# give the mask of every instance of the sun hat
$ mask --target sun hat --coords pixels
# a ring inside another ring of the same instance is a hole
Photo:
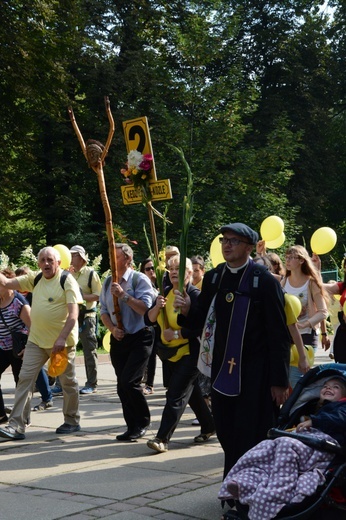
[[[83,247],[79,245],[74,245],[76,246],[71,247],[71,249],[69,250],[71,254],[75,253],[79,254],[84,261],[87,262],[88,258],[84,248]]]
[[[48,369],[47,371],[49,376],[54,377],[55,377],[59,376],[64,373],[67,367],[68,363],[68,358],[66,349],[63,350],[58,352],[52,353],[51,354],[50,358],[48,361]]]

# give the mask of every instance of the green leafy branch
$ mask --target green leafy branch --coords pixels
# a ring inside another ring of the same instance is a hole
[[[179,242],[180,257],[179,272],[179,290],[182,294],[184,290],[186,271],[186,262],[188,246],[188,238],[190,225],[193,219],[193,197],[192,193],[193,187],[193,175],[189,165],[185,158],[183,150],[172,145],[168,145],[179,155],[184,165],[187,175],[187,185],[186,194],[183,200],[182,225],[182,229]]]

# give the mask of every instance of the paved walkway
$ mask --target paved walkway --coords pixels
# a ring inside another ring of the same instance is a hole
[[[223,454],[216,437],[203,445],[193,444],[193,437],[199,433],[199,428],[191,426],[193,415],[188,408],[176,431],[167,453],[157,454],[147,448],[146,441],[156,433],[165,399],[160,367],[158,367],[154,395],[148,397],[152,416],[152,428],[144,438],[135,443],[120,443],[114,439],[116,435],[125,430],[119,400],[115,390],[115,378],[114,373],[107,356],[101,356],[99,370],[99,392],[88,396],[81,396],[80,405],[82,431],[72,436],[57,436],[55,430],[63,421],[61,410],[62,397],[55,397],[53,408],[43,412],[32,412],[32,423],[24,441],[0,441],[0,520],[90,520],[98,518],[113,520],[155,519],[160,520],[218,520],[222,513],[217,498],[223,467]],[[14,399],[12,374],[7,371],[2,377],[1,383],[6,404],[11,405]],[[78,358],[77,375],[82,386],[85,378],[83,358]],[[328,355],[319,348],[316,363],[330,362]],[[34,404],[39,403],[39,396],[35,393]]]
[[[220,519],[221,509],[217,499],[223,465],[223,454],[215,436],[205,445],[195,445],[192,438],[200,432],[199,428],[191,425],[194,416],[189,408],[174,434],[168,453],[157,454],[146,446],[146,441],[156,434],[165,400],[161,376],[161,367],[158,367],[154,395],[148,397],[152,418],[152,425],[145,437],[134,443],[119,443],[114,437],[125,430],[119,399],[116,393],[114,371],[107,356],[101,356],[99,368],[99,393],[80,397],[81,431],[75,435],[59,436],[54,431],[63,421],[61,410],[62,397],[55,397],[53,408],[43,412],[31,412],[32,425],[27,431],[25,441],[0,441],[0,520],[89,520],[97,518],[112,520],[155,519],[159,520]],[[1,383],[6,405],[12,405],[14,396],[12,374],[7,371],[2,377]],[[81,386],[85,383],[84,359],[78,357],[77,374]],[[39,403],[39,394],[35,394],[33,404]]]

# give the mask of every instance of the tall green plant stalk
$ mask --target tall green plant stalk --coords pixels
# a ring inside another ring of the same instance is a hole
[[[163,281],[166,270],[165,257],[166,240],[167,224],[169,221],[167,218],[167,214],[169,205],[165,205],[165,210],[163,214],[163,237],[161,250],[159,252],[159,257],[157,258],[153,252],[149,238],[146,229],[145,224],[143,225],[143,229],[147,244],[149,252],[150,257],[153,261],[156,277],[156,281],[160,294],[164,296]],[[165,308],[161,308],[160,312],[165,328],[168,328],[167,319]]]
[[[188,244],[189,229],[193,218],[193,197],[192,193],[193,187],[193,176],[189,165],[185,158],[183,150],[172,145],[169,145],[180,157],[184,165],[187,175],[187,185],[186,194],[183,200],[182,225],[182,229],[179,242],[180,257],[179,272],[179,291],[183,294],[186,274],[186,263]]]

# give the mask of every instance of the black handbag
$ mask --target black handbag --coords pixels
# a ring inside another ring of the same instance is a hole
[[[10,331],[12,338],[12,348],[13,356],[17,358],[22,358],[22,353],[26,346],[27,341],[28,339],[28,335],[23,333],[19,331],[15,331],[9,327],[4,318],[1,309],[0,310],[0,316],[4,324]]]
[[[22,358],[22,353],[26,346],[27,341],[28,339],[28,335],[21,332],[15,331],[11,331],[12,341],[12,348],[14,357],[18,358]]]

